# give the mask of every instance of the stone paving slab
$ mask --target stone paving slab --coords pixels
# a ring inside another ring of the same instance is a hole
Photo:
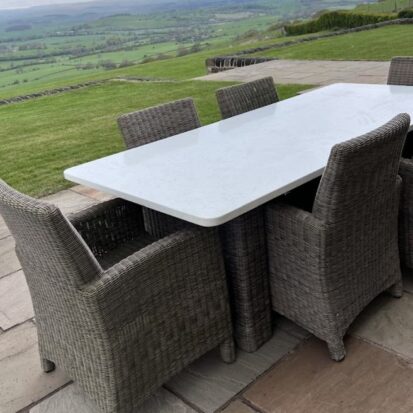
[[[30,321],[0,335],[0,413],[14,413],[41,399],[68,382],[63,372],[58,369],[51,373],[45,374],[41,369],[38,351],[37,340],[37,335],[35,325]]]
[[[232,402],[229,406],[222,411],[222,413],[256,413],[256,411],[252,409],[247,405],[240,400],[235,400],[237,401]]]
[[[19,271],[0,279],[0,329],[7,330],[34,317],[32,302],[29,291],[23,271]]]
[[[297,346],[301,340],[280,329],[276,329],[273,338],[254,353],[246,353],[238,350],[236,363],[230,364],[223,363],[216,352],[212,352],[202,357],[166,384],[167,388],[207,413],[213,413],[223,406],[277,361]]]
[[[88,187],[82,185],[73,186],[70,190],[81,195],[103,202],[114,198],[110,195]]]
[[[359,316],[351,330],[351,334],[378,345],[398,354],[413,363],[413,294],[407,293],[401,299],[396,299],[386,294],[381,295],[371,303],[363,313]]]
[[[29,413],[101,413],[90,400],[86,398],[81,390],[79,390],[75,384],[71,384],[40,403],[31,409]],[[198,413],[165,389],[161,388],[137,410],[132,413]]]
[[[2,239],[10,235],[10,233],[5,223],[5,222],[1,216],[0,217],[0,239]]]
[[[259,64],[208,75],[196,78],[196,80],[225,81],[234,81],[245,82],[254,80],[268,76],[272,76],[276,84],[296,84],[319,85],[326,85],[334,83],[359,83],[382,84],[387,83],[387,76],[390,66],[390,62],[354,61],[325,61],[303,60],[276,60]]]
[[[394,355],[377,347],[354,338],[346,340],[347,358],[339,363],[330,360],[326,344],[313,338],[299,348],[296,352],[288,356],[262,377],[243,395],[259,412],[268,413],[411,413],[413,409],[413,393],[411,389],[413,381],[413,368]]]
[[[15,272],[21,269],[21,265],[16,255],[15,250],[15,244],[14,240],[12,236],[5,237],[7,238],[0,239],[0,279],[5,276]]]
[[[67,214],[80,211],[97,203],[97,200],[81,194],[71,190],[64,190],[52,195],[42,198],[42,200],[49,202],[55,205],[60,208],[63,214]]]

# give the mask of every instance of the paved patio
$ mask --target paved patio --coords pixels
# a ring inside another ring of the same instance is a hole
[[[407,278],[405,286],[406,294],[399,301],[383,294],[360,317],[347,340],[348,357],[340,364],[330,361],[325,345],[285,319],[278,317],[273,338],[254,354],[239,352],[237,362],[231,365],[222,364],[214,351],[199,360],[169,382],[136,413],[212,413],[220,410],[226,413],[358,413],[411,413],[413,409],[413,290],[413,281]],[[13,250],[13,240],[0,217],[0,412],[61,413],[98,413],[77,387],[59,369],[47,375],[41,371],[37,351],[37,338],[32,306],[25,279]],[[46,198],[67,213],[85,208],[108,198],[104,194],[79,186]]]
[[[300,60],[275,60],[250,66],[204,76],[196,78],[200,80],[223,81],[234,81],[245,82],[254,80],[268,76],[272,76],[276,84],[296,84],[319,85],[326,85],[334,83],[358,83],[381,84],[386,83],[390,62],[361,61],[322,61]]]

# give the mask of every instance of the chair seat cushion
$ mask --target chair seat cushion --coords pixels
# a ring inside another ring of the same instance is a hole
[[[123,244],[112,250],[107,251],[104,255],[96,256],[97,259],[103,269],[109,268],[123,259],[131,255],[154,242],[157,239],[146,232],[141,234],[136,238]]]

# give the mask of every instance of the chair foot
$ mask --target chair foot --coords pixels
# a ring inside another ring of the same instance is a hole
[[[403,294],[403,284],[402,280],[400,280],[388,289],[389,294],[393,297],[396,298],[401,298]]]
[[[338,362],[344,360],[346,353],[344,343],[342,339],[336,341],[327,343],[329,352],[331,359]]]
[[[235,349],[235,344],[233,339],[232,337],[224,341],[220,346],[220,353],[222,360],[226,363],[231,363],[235,362],[236,358]]]
[[[47,359],[43,358],[41,360],[41,365],[44,372],[47,373],[52,372],[54,369],[55,371],[55,364],[51,361]]]

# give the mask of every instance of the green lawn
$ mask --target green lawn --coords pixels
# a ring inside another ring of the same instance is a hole
[[[215,90],[229,84],[220,82],[184,81],[171,83],[136,83],[114,82],[59,95],[42,98],[8,106],[0,107],[0,115],[2,132],[0,158],[0,177],[21,191],[36,196],[47,195],[72,185],[63,179],[63,169],[119,151],[123,149],[122,141],[116,125],[116,119],[120,114],[189,96],[195,99],[203,124],[219,120],[219,114],[214,94]],[[286,85],[278,87],[281,98],[287,98],[308,87],[300,85]]]
[[[267,51],[259,54],[260,56],[277,57],[286,59],[335,60],[389,60],[394,56],[408,56],[413,55],[413,25],[403,25],[399,26],[389,26],[377,29],[337,36],[283,48]]]

